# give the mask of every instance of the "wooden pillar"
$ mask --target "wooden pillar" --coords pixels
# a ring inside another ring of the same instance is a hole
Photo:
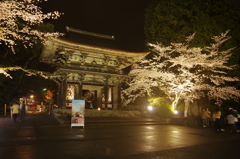
[[[63,108],[66,107],[66,93],[67,81],[68,75],[65,73],[61,73],[60,75],[59,82],[60,80],[59,85],[59,89],[58,94],[59,92],[58,97],[58,106],[59,108]]]
[[[62,93],[61,98],[61,108],[66,108],[66,93],[67,85],[67,81],[65,78],[62,82],[62,91],[61,95]]]
[[[105,102],[105,108],[107,111],[108,107],[108,84],[107,82],[104,88],[104,92]]]
[[[121,96],[121,84],[119,83],[117,87],[118,87],[118,95],[117,99],[118,107],[117,107],[119,111],[122,107],[122,103]]]
[[[105,109],[108,109],[108,92],[109,94],[108,88],[108,84],[110,78],[112,78],[108,75],[103,77],[105,77],[104,83],[105,82],[104,90],[105,104]]]
[[[116,80],[117,84],[113,89],[113,109],[117,109],[120,110],[122,105],[121,100],[121,83],[123,79],[121,77],[117,77]]]
[[[83,87],[82,83],[79,82],[79,86],[78,99],[81,100],[82,100],[82,93]]]
[[[102,108],[102,88],[98,88],[100,89],[97,89],[97,106],[98,108]]]
[[[82,73],[78,73],[79,77],[78,79],[79,81],[79,86],[78,99],[80,99],[81,101],[82,97],[83,83],[83,81],[86,75],[85,73],[81,72]]]
[[[58,87],[57,100],[56,105],[57,103],[58,108],[60,108],[60,98],[61,90],[61,86],[60,82],[55,79],[55,80],[52,81],[56,82]]]
[[[60,102],[61,88],[60,89],[61,85],[59,83],[58,87],[57,100],[57,104],[58,108],[61,108],[60,103]]]
[[[57,100],[59,109],[60,108],[62,108],[62,99],[61,101],[62,97],[62,81],[59,85],[58,95]]]
[[[117,86],[113,87],[113,98],[112,96],[113,104],[113,109],[119,109],[120,107],[120,86],[119,85],[115,85]]]

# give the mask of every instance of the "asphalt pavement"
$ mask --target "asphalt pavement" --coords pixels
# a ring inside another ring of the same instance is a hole
[[[50,126],[56,124],[61,125],[59,126],[71,127],[71,117],[67,116],[65,116],[57,117],[52,115],[47,112],[39,112],[35,114],[33,114],[30,112],[26,114],[26,118],[27,122],[20,122],[19,117],[18,115],[17,123],[14,123],[10,116],[10,114],[5,115],[7,116],[1,115],[0,118],[0,126],[3,127],[7,127],[16,126],[20,124],[23,126],[33,125],[38,126],[35,124],[41,124],[46,126]],[[86,117],[85,119],[84,128],[93,128],[109,126],[123,126],[144,125],[157,125],[168,124],[167,122],[163,122],[157,119],[149,118],[130,118],[110,117]],[[42,122],[37,122],[40,121]]]
[[[15,158],[24,159],[56,159],[79,159],[97,159],[101,158],[114,159],[203,159],[236,159],[240,158],[239,146],[240,140],[240,133],[230,133],[226,126],[226,132],[216,132],[212,127],[202,128],[196,128],[181,126],[167,124],[151,118],[133,118],[129,119],[125,118],[86,118],[86,126],[84,129],[80,128],[70,128],[70,123],[69,118],[55,118],[52,114],[42,113],[35,114],[27,114],[26,118],[26,122],[20,122],[14,123],[10,116],[0,116],[0,158],[9,159]]]
[[[160,121],[159,119],[149,118],[130,118],[110,117],[86,117],[85,120],[85,128],[92,128],[108,126],[123,126],[144,125],[158,125],[169,124],[166,122]],[[29,122],[20,122],[19,117],[18,115],[17,124],[13,123],[12,118],[11,120],[10,114],[5,115],[7,116],[1,115],[0,118],[0,122],[1,126],[6,126],[8,127],[15,126],[19,123],[24,126],[27,125],[35,124],[40,123],[35,120],[40,120],[41,124],[48,125],[54,124],[58,124],[61,126],[71,127],[71,117],[64,116],[58,117],[52,115],[47,112],[42,112],[34,114],[30,112],[26,114],[27,121]]]

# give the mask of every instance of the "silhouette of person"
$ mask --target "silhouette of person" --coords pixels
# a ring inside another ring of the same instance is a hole
[[[21,122],[25,121],[25,116],[27,109],[27,107],[24,100],[20,105],[20,120]]]
[[[16,123],[16,120],[19,113],[20,107],[18,103],[19,102],[15,102],[11,108],[12,112],[13,118],[14,123]]]

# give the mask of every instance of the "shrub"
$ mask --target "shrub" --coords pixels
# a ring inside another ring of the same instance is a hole
[[[160,117],[168,118],[172,117],[173,113],[172,107],[170,102],[167,98],[163,97],[159,97],[155,98],[150,98],[149,101],[151,105],[155,107],[155,114]]]

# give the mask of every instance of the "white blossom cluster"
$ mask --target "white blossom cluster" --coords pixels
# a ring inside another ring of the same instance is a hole
[[[8,77],[12,79],[13,77],[7,72],[10,71],[14,71],[21,70],[26,73],[27,73],[28,76],[33,76],[31,75],[38,76],[42,77],[46,79],[47,79],[51,77],[51,75],[49,73],[35,70],[28,69],[24,69],[21,67],[15,66],[17,67],[0,67],[0,74],[2,74],[6,76],[4,77]]]
[[[62,34],[56,32],[54,33],[43,32],[36,30],[32,27],[42,23],[44,19],[57,19],[60,15],[60,13],[56,11],[45,14],[41,11],[41,8],[36,5],[38,3],[43,1],[41,0],[2,0],[0,3],[0,40],[1,44],[3,42],[10,47],[13,48],[14,45],[16,45],[15,40],[21,40],[23,44],[27,44],[24,46],[31,46],[38,40],[45,42],[45,40],[49,37],[56,37],[61,35]]]
[[[194,37],[194,34],[186,39],[186,43],[173,43],[169,46],[166,47],[160,44],[149,44],[155,56],[151,59],[145,59],[134,65],[129,75],[132,79],[129,84],[129,88],[124,90],[123,94],[128,97],[124,104],[134,101],[137,97],[141,97],[145,95],[152,96],[152,95],[156,89],[162,92],[168,98],[172,101],[173,110],[174,108],[175,110],[179,100],[193,101],[195,99],[199,99],[206,95],[211,99],[215,99],[216,103],[221,106],[222,100],[228,100],[232,99],[237,101],[240,96],[240,91],[234,87],[227,85],[231,82],[239,81],[239,77],[232,77],[228,75],[228,71],[237,67],[235,66],[230,66],[226,65],[232,53],[233,48],[227,50],[221,51],[220,46],[226,41],[230,39],[227,35],[228,31],[218,36],[213,37],[214,43],[207,47],[202,48],[198,47],[189,47],[189,44]]]

